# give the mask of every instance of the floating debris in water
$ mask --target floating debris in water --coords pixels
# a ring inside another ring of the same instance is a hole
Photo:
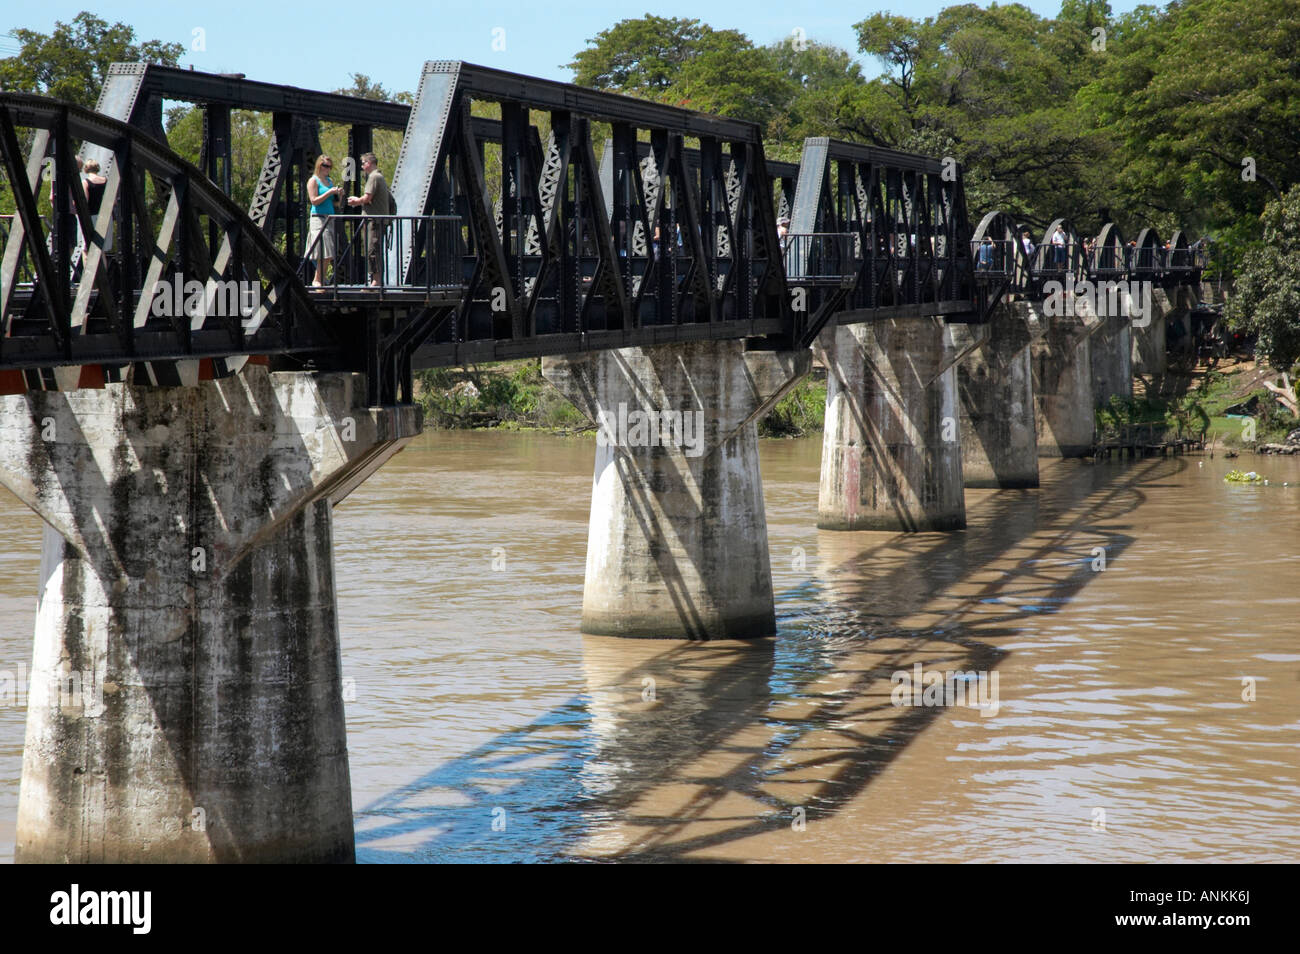
[[[1225,482],[1248,483],[1267,483],[1267,481],[1254,471],[1244,473],[1234,469],[1226,474],[1224,478]]]

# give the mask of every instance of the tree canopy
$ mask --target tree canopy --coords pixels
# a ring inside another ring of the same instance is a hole
[[[1263,240],[1254,244],[1245,252],[1237,272],[1234,293],[1229,299],[1225,312],[1232,325],[1257,334],[1257,353],[1280,371],[1290,369],[1300,360],[1300,185],[1296,185],[1281,197],[1268,203],[1263,218]]]
[[[40,93],[93,108],[107,77],[109,66],[115,62],[144,62],[175,66],[185,49],[183,44],[153,40],[137,43],[134,28],[120,22],[111,24],[84,10],[69,23],[57,22],[51,34],[16,28],[12,33],[22,47],[17,55],[0,60],[0,88],[13,91]]]

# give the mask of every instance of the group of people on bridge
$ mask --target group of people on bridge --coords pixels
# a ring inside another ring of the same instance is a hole
[[[321,288],[326,272],[332,267],[336,252],[335,231],[328,227],[330,218],[341,214],[336,208],[336,199],[342,202],[345,197],[348,208],[360,208],[362,216],[373,217],[394,215],[396,210],[387,182],[379,168],[376,155],[371,151],[360,155],[361,168],[366,181],[362,195],[347,197],[344,185],[334,183],[331,175],[333,164],[331,157],[322,153],[316,160],[313,174],[307,183],[307,193],[311,208],[305,258],[312,269],[312,285]],[[367,223],[365,242],[370,286],[377,287],[381,282],[380,251],[387,226],[378,222]]]

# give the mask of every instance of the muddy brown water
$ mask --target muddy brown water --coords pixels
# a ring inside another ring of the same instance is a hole
[[[1300,800],[1300,458],[1183,458],[1099,463],[1044,461],[1039,491],[967,491],[969,530],[946,534],[837,533],[815,529],[820,439],[760,442],[779,630],[776,639],[699,645],[584,637],[579,627],[594,443],[540,434],[427,433],[336,509],[336,565],[358,860],[369,861],[618,859],[836,861],[1297,861]],[[41,522],[0,490],[0,671],[16,672],[30,661]],[[0,705],[0,859],[12,860],[25,712]],[[1243,464],[1269,477],[1269,486],[1230,486],[1222,474]],[[927,698],[922,687],[933,677],[947,680]]]

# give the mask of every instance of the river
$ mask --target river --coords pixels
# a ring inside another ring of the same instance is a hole
[[[694,644],[587,637],[579,633],[593,441],[499,431],[426,433],[335,510],[338,597],[358,860],[368,862],[588,860],[973,861],[1297,861],[1300,792],[1300,458],[1178,458],[1115,462],[1043,461],[1039,491],[966,491],[969,529],[951,534],[839,533],[815,529],[820,439],[760,442],[779,630],[775,640]],[[41,522],[0,489],[0,672],[30,662]],[[12,860],[25,712],[0,705],[0,860]],[[951,685],[985,689],[985,705],[927,705],[902,679],[934,672],[966,672]],[[1263,472],[1269,486],[1228,485],[1221,477],[1234,466]]]

